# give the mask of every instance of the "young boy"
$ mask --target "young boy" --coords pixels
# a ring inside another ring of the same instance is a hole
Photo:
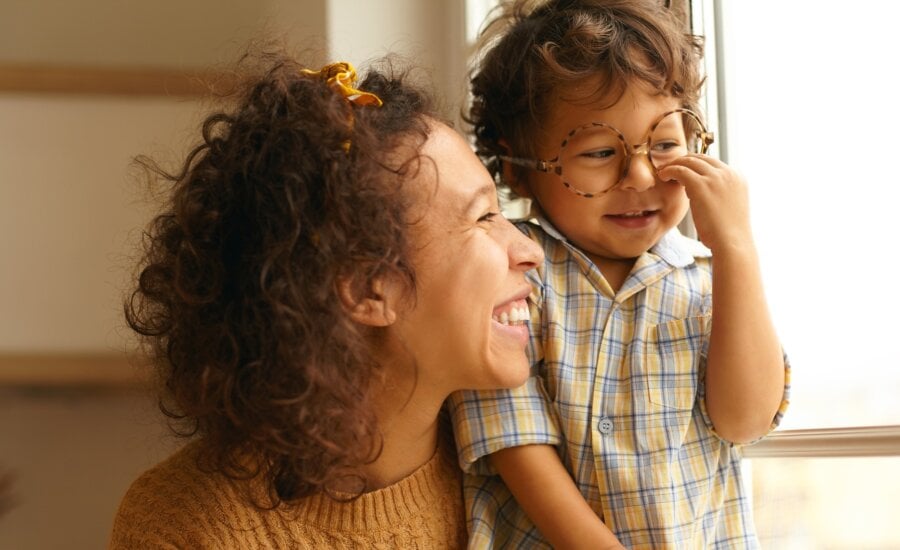
[[[768,312],[749,221],[747,189],[741,177],[727,165],[704,154],[712,139],[697,114],[700,42],[682,31],[679,23],[658,1],[552,0],[531,11],[522,0],[510,5],[488,29],[487,48],[472,82],[474,99],[469,118],[474,125],[479,154],[490,159],[492,172],[518,195],[532,200],[532,219],[519,225],[546,252],[532,279],[530,353],[533,377],[518,390],[456,393],[450,401],[462,467],[465,471],[471,547],[642,548],[753,548],[758,546],[741,473],[741,445],[759,439],[777,425],[787,404],[788,368]],[[676,228],[690,206],[701,243],[682,236]]]

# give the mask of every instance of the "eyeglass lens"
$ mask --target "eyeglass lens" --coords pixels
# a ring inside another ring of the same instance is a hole
[[[605,124],[595,123],[582,126],[570,136],[562,148],[559,158],[560,172],[565,184],[585,194],[602,193],[612,188],[623,178],[628,156],[626,152],[627,148],[619,132]],[[700,138],[703,128],[701,123],[693,114],[684,112],[673,112],[662,118],[650,133],[647,154],[652,165],[657,169],[680,157],[692,152],[702,152],[703,144]]]

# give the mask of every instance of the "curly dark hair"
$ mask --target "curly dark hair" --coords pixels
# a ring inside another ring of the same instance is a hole
[[[497,182],[501,182],[502,167],[496,155],[535,156],[534,136],[551,101],[566,87],[599,76],[599,86],[584,99],[601,98],[614,105],[630,83],[643,82],[653,91],[679,99],[685,107],[696,111],[703,80],[700,70],[703,42],[701,38],[685,32],[678,17],[657,0],[551,0],[539,3],[532,0],[514,0],[500,4],[481,34],[476,59],[481,59],[471,73],[472,102],[463,120],[472,125],[476,140],[476,152],[485,162]],[[522,175],[526,168],[514,167],[517,175]]]
[[[371,350],[379,329],[361,327],[350,319],[337,292],[340,283],[357,297],[366,295],[377,276],[400,276],[414,294],[415,276],[410,258],[409,211],[416,195],[407,184],[419,166],[419,149],[429,135],[429,120],[438,120],[429,92],[408,83],[410,70],[396,70],[390,58],[374,66],[357,86],[382,98],[383,107],[354,105],[319,77],[301,74],[305,67],[285,54],[254,55],[255,73],[241,75],[242,86],[231,98],[231,106],[208,115],[202,126],[202,140],[188,155],[180,169],[171,174],[147,157],[137,158],[153,178],[169,182],[168,203],[146,231],[136,287],[125,304],[126,323],[149,345],[164,386],[160,404],[181,436],[199,435],[202,467],[238,479],[261,479],[264,493],[256,505],[271,507],[329,489],[329,484],[377,458],[381,446],[370,390],[381,370]]]

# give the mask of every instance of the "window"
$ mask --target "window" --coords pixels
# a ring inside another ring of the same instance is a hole
[[[751,466],[756,520],[762,544],[775,548],[900,548],[895,512],[900,490],[900,368],[895,342],[900,294],[891,288],[898,227],[891,208],[900,203],[900,175],[893,169],[891,148],[900,125],[893,84],[894,54],[900,46],[894,23],[900,15],[900,5],[864,0],[836,8],[813,0],[736,2],[693,0],[706,34],[713,36],[712,62],[716,82],[721,156],[746,176],[751,192],[752,220],[773,317],[792,363],[792,403],[779,432],[747,451]]]
[[[900,41],[896,29],[900,5],[864,0],[835,9],[813,0],[760,0],[753,2],[717,2],[718,16],[720,129],[728,162],[745,174],[751,189],[752,219],[773,316],[794,368],[792,405],[782,428],[810,428],[899,423],[900,357],[896,348],[900,295],[892,285],[899,225],[893,209],[900,205],[900,174],[892,165],[892,146],[900,129],[900,111],[893,82]]]

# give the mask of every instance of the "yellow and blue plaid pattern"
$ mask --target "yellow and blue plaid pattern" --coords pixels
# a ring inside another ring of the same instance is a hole
[[[553,444],[588,503],[627,548],[758,548],[751,512],[743,487],[740,448],[717,437],[705,408],[704,370],[712,310],[711,256],[707,248],[673,230],[640,259],[618,293],[614,293],[597,268],[584,254],[570,244],[544,219],[539,224],[521,222],[518,226],[543,247],[547,259],[530,275],[533,286],[530,354],[533,375],[520,389],[456,393],[449,403],[462,467],[467,472],[465,488],[470,534],[469,548],[538,548],[549,547],[484,458],[499,449],[528,444]],[[785,398],[772,426],[778,425],[787,403],[789,385],[786,368]]]

